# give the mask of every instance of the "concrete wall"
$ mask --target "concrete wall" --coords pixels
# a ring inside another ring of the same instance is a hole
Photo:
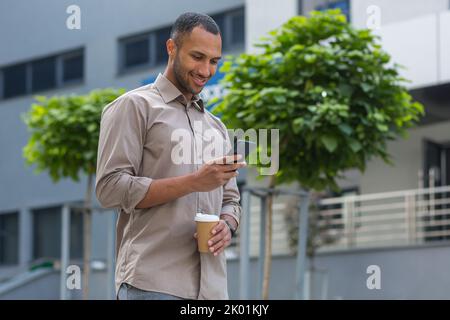
[[[450,263],[450,244],[416,247],[406,247],[366,250],[356,250],[316,255],[314,264],[317,269],[326,270],[328,275],[328,288],[327,299],[450,299],[450,279],[447,274]],[[295,290],[295,257],[281,256],[273,259],[269,299],[293,299]],[[238,260],[228,261],[228,282],[230,299],[239,299],[239,267]],[[368,289],[366,283],[371,274],[367,274],[367,267],[375,264],[380,267],[381,289]],[[252,260],[250,273],[251,277],[250,295],[251,299],[259,299],[257,260]],[[319,286],[316,286],[316,298],[320,297]]]
[[[25,283],[21,286],[15,288],[10,291],[0,294],[0,300],[30,300],[28,299],[37,300],[58,300],[60,296],[59,293],[59,272],[53,272],[37,278],[32,281]]]
[[[292,0],[277,1],[267,0],[246,0],[246,52],[257,52],[258,50],[253,45],[261,37],[266,35],[270,31],[277,28],[293,16],[297,15],[298,9],[298,0]]]
[[[448,244],[439,246],[394,248],[356,251],[348,251],[318,256],[316,263],[317,268],[329,270],[329,298],[356,299],[450,299],[450,280],[447,276],[447,271],[450,264],[450,248]],[[371,265],[376,265],[380,267],[381,273],[381,290],[369,290],[365,284],[369,275],[366,268]]]
[[[406,85],[410,88],[422,87],[442,83],[450,81],[450,11],[444,11],[439,13],[424,15],[407,20],[386,25],[375,31],[381,38],[381,42],[383,49],[391,55],[393,62],[400,64],[406,68],[399,71],[402,76],[412,82]],[[401,39],[401,45],[399,45],[399,39]]]
[[[369,28],[372,24],[367,21],[373,21],[373,17],[379,17],[380,27],[373,31],[380,36],[383,49],[391,54],[393,62],[399,63],[405,67],[401,72],[402,76],[412,81],[407,87],[414,88],[446,82],[450,81],[450,11],[450,2],[446,0],[433,0],[429,1],[415,0],[399,0],[395,1],[381,0],[359,0],[351,2],[351,16],[352,24],[358,28]],[[370,8],[372,5],[379,9],[375,12]]]
[[[0,300],[60,300],[60,271],[53,270],[39,276],[36,276],[30,281],[25,282],[9,290],[3,291],[0,285]],[[106,292],[108,278],[106,272],[100,271],[92,271],[90,279],[90,285],[89,296],[91,300],[107,300],[112,298],[107,291]],[[82,300],[82,289],[74,289],[67,292],[68,299],[75,300]]]
[[[395,165],[391,166],[376,158],[368,163],[366,172],[361,176],[360,185],[360,189],[361,193],[370,193],[396,190],[413,189],[418,187],[418,171],[423,168],[423,156],[422,143],[424,139],[429,139],[438,142],[446,142],[450,141],[450,122],[446,121],[441,123],[419,127],[409,130],[409,137],[406,139],[401,139],[388,143],[388,151],[391,155]]]
[[[359,28],[366,28],[367,19],[368,17],[367,8],[374,5],[380,7],[381,19],[381,25],[384,26],[388,24],[394,23],[433,13],[444,11],[450,9],[449,0],[397,0],[393,1],[387,0],[351,0],[350,7],[352,24]]]

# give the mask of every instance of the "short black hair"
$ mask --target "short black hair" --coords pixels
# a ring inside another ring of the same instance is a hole
[[[170,36],[175,42],[177,46],[181,46],[182,41],[183,37],[191,33],[194,28],[198,26],[215,35],[221,34],[220,29],[216,22],[209,16],[205,14],[191,12],[187,12],[182,14],[177,18],[172,27],[171,31]]]

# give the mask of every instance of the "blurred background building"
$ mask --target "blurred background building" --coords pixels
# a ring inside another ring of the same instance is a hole
[[[221,1],[97,0],[58,1],[44,0],[37,2],[2,0],[0,6],[0,299],[24,298],[60,299],[61,215],[63,205],[79,203],[83,200],[86,182],[74,183],[67,180],[54,185],[47,174],[36,175],[25,165],[21,150],[29,137],[20,115],[29,109],[35,95],[59,95],[87,92],[95,88],[112,87],[134,88],[150,82],[164,69],[167,60],[165,46],[171,25],[179,14],[190,10],[212,15],[223,31],[223,55],[255,51],[253,44],[257,39],[295,15],[332,8],[340,8],[355,27],[367,29],[369,19],[378,14],[380,24],[373,31],[380,35],[383,48],[391,54],[393,61],[404,65],[403,76],[411,81],[408,86],[413,96],[425,105],[426,115],[418,127],[410,130],[408,139],[390,142],[388,149],[393,156],[394,167],[373,159],[364,174],[349,171],[341,182],[342,193],[331,195],[320,203],[320,224],[326,225],[325,235],[334,240],[319,248],[312,264],[317,271],[310,273],[309,298],[346,299],[408,299],[450,298],[450,281],[446,275],[450,262],[450,196],[450,127],[450,0],[349,0],[345,1],[293,0],[225,0]],[[98,210],[93,217],[90,298],[107,299],[114,297],[112,281],[115,212]],[[288,198],[275,201],[274,232],[274,256],[270,296],[273,300],[293,298],[295,267],[289,229],[289,218],[294,206]],[[70,263],[82,266],[82,216],[73,211],[70,220]],[[228,250],[230,298],[239,298],[238,241]],[[251,256],[258,257],[259,229],[259,205],[253,200],[251,208]],[[368,290],[366,268],[377,264],[382,271],[381,290]],[[81,10],[81,29],[70,30],[66,26],[69,5],[77,5]],[[250,297],[259,297],[257,259],[253,259]],[[217,74],[205,90],[205,98],[220,95],[221,89],[217,82],[223,75]],[[239,185],[264,185],[255,180],[255,172],[250,170],[239,176]],[[82,290],[69,290],[66,298],[79,299]]]

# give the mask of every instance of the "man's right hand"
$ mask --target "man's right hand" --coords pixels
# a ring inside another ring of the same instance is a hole
[[[193,174],[193,186],[196,192],[207,192],[215,189],[225,184],[232,178],[238,175],[237,169],[247,166],[245,162],[232,163],[236,160],[239,160],[243,157],[239,155],[234,155],[232,156],[225,156],[208,162],[201,167],[198,171]]]

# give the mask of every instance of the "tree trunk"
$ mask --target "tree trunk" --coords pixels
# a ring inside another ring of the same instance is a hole
[[[89,283],[90,267],[91,245],[91,228],[92,196],[92,189],[93,175],[89,173],[88,177],[88,181],[83,213],[83,271],[83,300],[87,300],[89,297]]]
[[[262,298],[266,301],[269,297],[269,293],[270,277],[272,257],[272,227],[273,205],[273,197],[270,192],[267,198],[267,205],[268,211],[266,217],[266,228],[264,236],[265,236],[265,243],[266,245],[264,255],[264,277],[263,275]],[[276,176],[272,175],[270,178],[269,189],[273,189],[276,184]]]

